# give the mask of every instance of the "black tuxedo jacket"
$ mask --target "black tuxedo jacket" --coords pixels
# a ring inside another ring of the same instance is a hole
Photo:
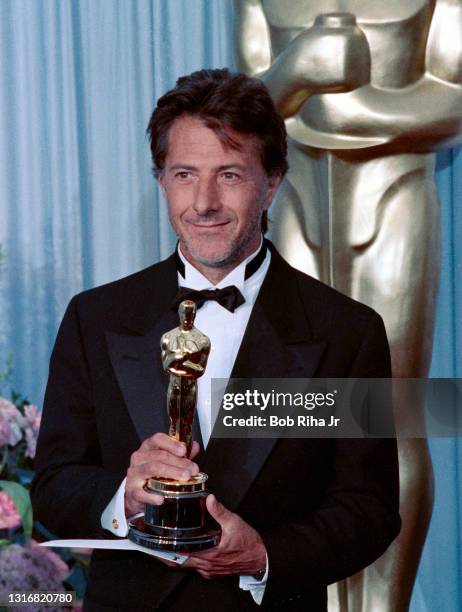
[[[212,439],[207,448],[197,459],[202,470],[209,474],[210,488],[225,506],[237,513],[260,533],[268,552],[270,572],[262,607],[255,605],[250,594],[238,589],[238,576],[207,581],[191,570],[173,569],[140,552],[98,551],[93,552],[86,601],[87,610],[248,610],[326,610],[326,585],[357,572],[381,555],[399,531],[397,453],[394,439]],[[121,280],[82,293],[71,300],[60,327],[52,355],[36,461],[36,476],[31,489],[35,516],[60,537],[102,537],[101,515],[125,476],[131,455],[145,438],[168,427],[165,402],[168,377],[162,370],[159,343],[161,335],[178,324],[177,314],[168,308],[178,288],[174,257]],[[254,307],[233,370],[232,377],[390,377],[390,358],[383,322],[375,312],[289,266],[272,247],[271,264]]]

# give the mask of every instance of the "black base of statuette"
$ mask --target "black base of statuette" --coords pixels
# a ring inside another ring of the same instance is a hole
[[[129,526],[128,539],[137,544],[150,549],[167,550],[174,552],[184,551],[189,552],[207,549],[216,546],[219,542],[221,535],[221,530],[217,529],[204,529],[200,534],[192,536],[174,536],[160,535],[156,534],[150,526],[145,523],[143,513],[133,517],[129,522]]]
[[[152,478],[147,481],[144,488],[146,492],[163,496],[164,501],[161,505],[145,504],[145,512],[136,515],[129,520],[129,529],[128,538],[135,543],[151,549],[168,550],[173,552],[184,551],[196,551],[214,547],[219,543],[221,532],[219,525],[207,514],[205,501],[207,496],[205,486],[207,475],[202,472],[186,481],[181,481],[163,478]]]

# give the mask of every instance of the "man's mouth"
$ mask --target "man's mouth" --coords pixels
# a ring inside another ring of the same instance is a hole
[[[196,228],[203,229],[213,229],[223,227],[231,222],[227,221],[217,222],[210,223],[198,222],[195,222],[189,221],[188,223],[194,227]]]

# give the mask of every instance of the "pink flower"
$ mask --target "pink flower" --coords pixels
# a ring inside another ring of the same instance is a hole
[[[7,446],[9,442],[11,434],[11,429],[8,418],[0,412],[0,448]]]
[[[10,496],[4,491],[0,491],[0,529],[12,529],[17,527],[21,524],[21,519],[16,507]]]
[[[25,424],[24,429],[25,437],[27,445],[26,456],[32,459],[35,457],[37,439],[41,420],[41,413],[37,407],[37,406],[31,404],[24,407],[25,416],[24,419]]]
[[[34,434],[31,428],[25,428],[25,435],[27,446],[25,456],[33,459],[35,458],[37,438]]]
[[[32,404],[24,405],[25,419],[27,423],[37,434],[39,429],[41,420],[41,414],[40,410],[36,406]]]
[[[0,446],[8,445],[13,446],[19,442],[22,438],[22,429],[25,425],[25,419],[15,405],[7,400],[0,397]]]

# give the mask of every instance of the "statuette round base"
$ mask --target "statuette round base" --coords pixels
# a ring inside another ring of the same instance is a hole
[[[218,544],[221,534],[219,526],[208,516],[205,503],[207,495],[205,484],[208,477],[205,473],[199,473],[188,480],[176,480],[164,478],[151,478],[147,480],[144,489],[149,493],[160,495],[165,499],[162,505],[146,504],[144,513],[136,514],[129,522],[129,528],[128,538],[135,543],[154,549],[176,551],[192,551],[210,548]]]
[[[151,527],[145,523],[144,514],[140,513],[129,520],[129,529],[128,538],[135,543],[150,549],[165,550],[176,552],[189,552],[212,548],[218,544],[221,536],[221,530],[217,529],[204,529],[199,534],[175,536],[174,535],[164,536],[154,533]]]

